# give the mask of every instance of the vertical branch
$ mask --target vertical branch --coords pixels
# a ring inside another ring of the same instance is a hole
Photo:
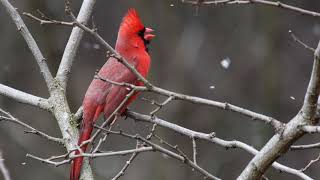
[[[193,161],[196,165],[197,163],[197,148],[196,141],[195,137],[192,137],[193,152]]]
[[[83,36],[84,32],[81,28],[75,26],[72,31],[65,49],[59,68],[56,76],[59,81],[60,84],[64,90],[66,89],[69,73],[70,75],[70,70],[79,46]],[[86,24],[89,20],[91,16],[93,9],[94,3],[95,5],[96,0],[84,0],[83,2],[77,18],[77,21],[81,23]]]

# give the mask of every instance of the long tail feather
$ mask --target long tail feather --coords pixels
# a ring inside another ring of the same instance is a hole
[[[98,106],[95,111],[94,116],[84,117],[80,131],[80,135],[78,143],[78,145],[79,145],[83,144],[81,143],[89,139],[93,130],[93,123],[96,121],[100,114],[103,109],[103,106]],[[82,166],[83,158],[84,157],[78,157],[74,159],[71,165],[70,178],[70,180],[79,180]],[[86,145],[81,146],[81,150],[84,152],[86,151],[88,144],[84,144]],[[77,150],[75,153],[75,155],[79,154],[80,152]]]
[[[71,168],[70,176],[70,180],[79,180],[80,176],[81,169],[82,167],[83,157],[77,157],[79,158],[75,158],[72,163]],[[87,140],[90,138],[93,128],[92,124],[91,122],[88,128],[88,125],[84,125],[81,129],[81,133],[80,138],[78,142],[78,145],[81,145],[82,142]],[[86,144],[87,145],[83,145],[81,148],[82,151],[85,152],[88,145]],[[77,150],[75,153],[75,155],[78,155],[80,152]]]

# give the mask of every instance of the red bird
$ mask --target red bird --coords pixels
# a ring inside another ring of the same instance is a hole
[[[145,77],[147,76],[150,66],[150,58],[147,46],[151,40],[156,36],[150,33],[154,31],[153,30],[144,26],[141,21],[135,9],[129,9],[120,26],[116,43],[115,50],[132,65],[133,65],[140,74]],[[104,118],[107,119],[112,114],[125,98],[129,91],[126,87],[120,86],[102,81],[98,79],[94,79],[91,83],[85,95],[82,106],[83,106],[83,119],[81,124],[80,135],[78,145],[90,138],[93,129],[93,125],[101,113],[104,112]],[[111,56],[98,73],[100,77],[119,83],[123,82],[138,85],[143,85],[142,81],[138,81],[136,76],[125,66],[112,57]],[[83,159],[83,157],[78,157],[73,160],[71,169],[70,180],[79,180]],[[130,98],[121,109],[119,113],[122,114],[126,108],[137,96],[136,94]],[[87,145],[83,145],[81,148],[84,153],[86,151]],[[113,121],[114,117],[112,117],[108,124],[109,124]],[[74,153],[79,155],[79,150]]]

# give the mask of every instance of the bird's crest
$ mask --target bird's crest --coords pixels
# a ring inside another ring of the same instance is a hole
[[[137,12],[134,8],[130,8],[127,13],[122,20],[122,22],[120,26],[120,31],[136,33],[144,29],[144,25],[143,25]]]

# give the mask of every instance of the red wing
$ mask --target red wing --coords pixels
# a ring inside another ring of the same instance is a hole
[[[83,102],[84,112],[84,119],[88,119],[86,117],[89,119],[93,119],[94,113],[98,106],[105,106],[106,103],[109,96],[111,97],[115,96],[115,94],[109,95],[112,90],[113,89],[114,89],[116,85],[97,79],[94,79],[91,83],[87,91]],[[98,73],[101,78],[106,79],[117,82],[135,83],[136,79],[137,79],[135,75],[127,68],[122,64],[119,62],[114,58],[110,58],[104,65]],[[124,93],[119,93],[122,94]]]
[[[104,115],[105,119],[109,119],[107,118],[115,111],[125,98],[127,94],[128,94],[130,90],[126,87],[113,84],[112,86],[111,84],[110,90],[106,98],[104,110]],[[137,80],[137,77],[127,68],[125,68],[124,70],[115,77],[113,81],[121,83],[123,82],[132,84],[136,84]],[[123,111],[130,102],[133,99],[129,99],[131,100],[126,102],[128,103],[125,103],[119,112],[120,113],[124,112]]]

